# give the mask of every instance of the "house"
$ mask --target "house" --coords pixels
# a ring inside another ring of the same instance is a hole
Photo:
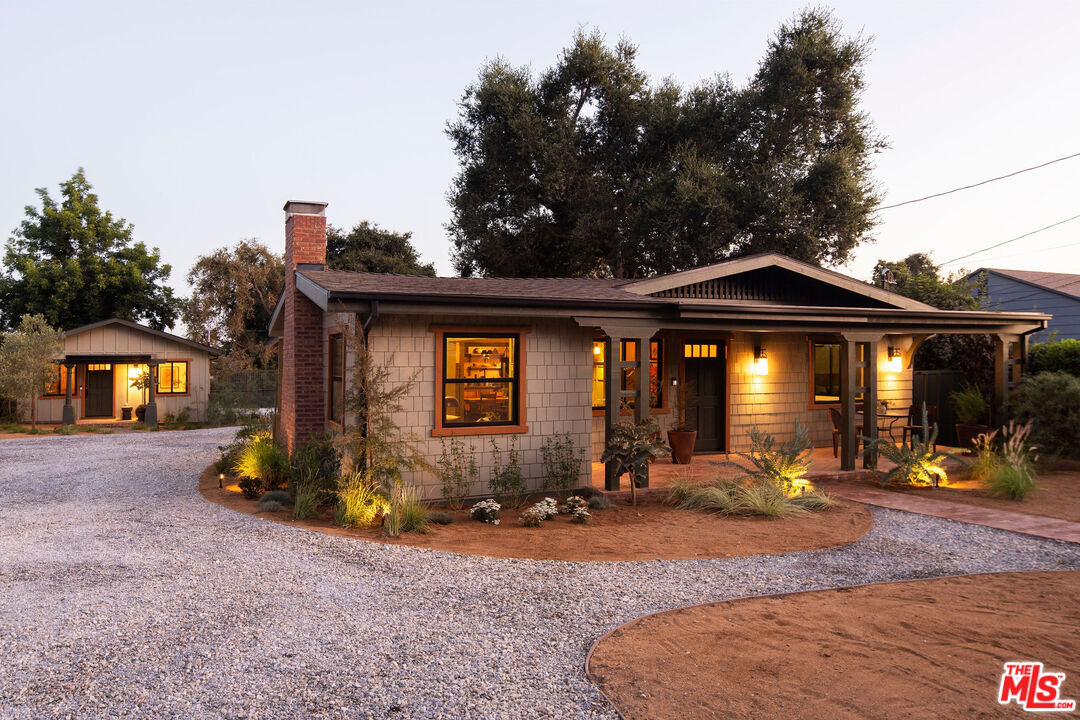
[[[1046,329],[1033,336],[1034,341],[1045,341],[1055,330],[1059,339],[1071,338],[1080,340],[1080,274],[1037,271],[1027,271],[992,268],[981,268],[967,277],[984,281],[988,307],[1002,310],[1044,312],[1053,315]]]
[[[325,203],[290,202],[285,205],[285,287],[270,321],[270,335],[281,340],[280,441],[290,453],[313,434],[354,425],[343,404],[353,354],[346,342],[350,328],[359,328],[375,363],[392,360],[392,380],[401,381],[417,374],[418,381],[395,420],[404,430],[421,439],[421,449],[435,461],[446,438],[458,438],[482,451],[517,434],[525,478],[542,478],[542,443],[556,433],[568,433],[593,461],[599,460],[608,427],[624,419],[655,417],[663,430],[672,424],[679,385],[689,388],[691,419],[698,431],[696,453],[747,450],[747,431],[755,426],[789,438],[796,420],[807,426],[816,445],[832,444],[831,407],[841,412],[842,468],[855,469],[857,413],[864,408],[875,414],[883,398],[894,408],[906,408],[912,400],[911,358],[919,343],[936,333],[990,333],[996,337],[997,408],[1018,378],[1028,335],[1045,327],[1050,317],[1041,313],[943,311],[836,273],[776,254],[758,255],[648,279],[486,278],[436,278],[325,270],[326,232]],[[438,495],[438,479],[418,473],[404,480],[432,498]],[[605,485],[618,489],[620,479],[609,466]],[[875,435],[877,423],[870,423],[866,434]]]
[[[56,359],[52,376],[37,401],[38,421],[68,424],[84,421],[132,419],[135,408],[146,404],[145,424],[153,427],[165,413],[178,414],[186,408],[192,419],[201,419],[206,406],[210,381],[209,360],[220,353],[212,347],[126,320],[114,318],[75,328],[64,333],[64,354]],[[150,386],[140,390],[133,382],[144,373],[149,375]]]

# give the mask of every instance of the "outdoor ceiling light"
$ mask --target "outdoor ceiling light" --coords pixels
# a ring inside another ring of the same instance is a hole
[[[769,371],[768,360],[765,348],[764,346],[756,346],[754,353],[753,374],[760,376],[767,376]]]
[[[900,373],[903,369],[903,363],[901,350],[897,347],[891,346],[888,349],[888,357],[887,366],[889,371],[895,373]]]

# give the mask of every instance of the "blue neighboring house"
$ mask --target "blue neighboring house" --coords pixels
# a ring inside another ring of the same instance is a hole
[[[1032,341],[1045,341],[1055,330],[1059,339],[1071,338],[1080,339],[1080,274],[988,268],[981,268],[968,276],[971,281],[985,277],[988,309],[1007,311],[1036,311],[1053,315],[1047,329],[1032,335]]]

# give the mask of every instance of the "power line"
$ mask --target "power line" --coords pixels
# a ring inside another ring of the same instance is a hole
[[[898,203],[877,208],[879,210],[884,210],[891,209],[951,194],[965,190],[974,188],[997,181],[1013,177],[1017,175],[1038,169],[1073,158],[1080,157],[1080,151],[1073,154],[1057,158],[1041,164],[1029,167],[996,177],[985,180],[972,184]]]
[[[1068,218],[1018,236],[972,252],[946,262],[940,263],[940,267],[952,264],[975,255],[983,253],[988,251],[1033,235],[1080,218],[1080,214]]]
[[[1035,253],[1080,246],[1080,242],[1070,242],[1070,243],[1043,248],[1037,248],[1015,253],[1011,253],[1004,255],[997,255],[990,259],[1000,259],[1016,257]],[[986,262],[985,258],[982,262]]]

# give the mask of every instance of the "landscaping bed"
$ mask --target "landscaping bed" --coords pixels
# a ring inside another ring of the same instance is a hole
[[[1004,661],[1038,660],[1050,671],[1066,673],[1062,697],[1080,696],[1080,603],[1080,571],[994,574],[914,581],[730,601],[670,611],[633,621],[597,642],[588,662],[589,675],[627,718],[676,718],[690,720],[720,717],[753,718],[780,717],[828,719],[954,717],[1016,717],[1022,714],[1017,706],[1001,706],[995,701]]]
[[[592,519],[586,524],[572,523],[567,515],[559,515],[537,528],[524,527],[516,520],[532,499],[519,509],[503,508],[500,525],[483,524],[468,517],[468,512],[434,508],[450,512],[454,521],[448,525],[432,525],[429,534],[406,533],[396,538],[387,538],[381,528],[343,528],[334,524],[329,516],[295,520],[290,511],[260,512],[258,501],[244,498],[233,480],[225,482],[232,488],[218,489],[218,474],[210,466],[200,476],[199,491],[209,500],[244,513],[307,529],[372,541],[493,557],[575,561],[668,560],[730,557],[793,552],[842,545],[856,541],[872,528],[872,512],[862,504],[839,501],[828,511],[778,519],[720,516],[670,507],[655,499],[643,500],[635,507],[621,502],[611,509],[592,511]]]
[[[890,486],[885,489],[921,496],[995,509],[1054,518],[1080,523],[1080,461],[1054,459],[1047,462],[1036,478],[1036,488],[1021,501],[991,497],[981,484],[968,478],[965,470],[950,473],[948,485],[937,488],[904,486]]]

